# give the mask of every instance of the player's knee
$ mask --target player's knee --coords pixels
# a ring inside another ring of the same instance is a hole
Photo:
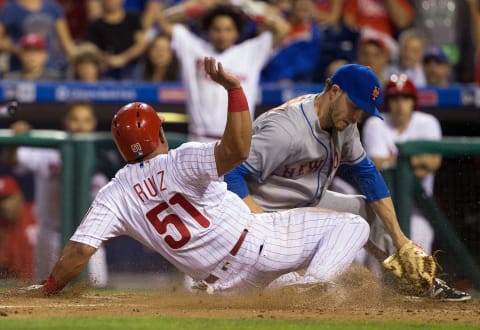
[[[368,222],[362,217],[358,215],[353,215],[352,213],[350,220],[351,225],[354,227],[355,232],[355,236],[357,236],[360,241],[364,241],[364,243],[366,243],[369,237],[370,233],[370,226]]]

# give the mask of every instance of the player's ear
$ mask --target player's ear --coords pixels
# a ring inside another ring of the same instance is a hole
[[[331,100],[333,100],[337,98],[337,97],[341,95],[342,91],[342,90],[339,85],[335,84],[333,84],[329,91],[329,95]]]

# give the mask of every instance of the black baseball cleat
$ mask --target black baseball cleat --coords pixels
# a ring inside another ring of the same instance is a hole
[[[467,293],[453,288],[447,285],[445,281],[435,278],[432,289],[431,294],[431,298],[436,299],[443,301],[459,302],[464,301],[470,300],[471,296]]]

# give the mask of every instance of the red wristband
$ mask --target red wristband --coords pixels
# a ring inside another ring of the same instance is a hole
[[[228,90],[228,112],[238,112],[249,111],[249,106],[242,88],[240,87],[236,87],[238,88],[233,88]]]
[[[200,15],[204,12],[205,12],[206,8],[204,5],[199,4],[197,5],[190,5],[185,8],[185,15],[190,18],[194,18]]]
[[[47,281],[44,285],[43,288],[44,292],[46,295],[50,295],[58,292],[63,289],[64,286],[59,285],[59,284],[53,275],[54,274],[50,274]]]

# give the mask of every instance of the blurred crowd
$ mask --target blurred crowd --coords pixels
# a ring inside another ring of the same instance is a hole
[[[480,42],[480,1],[473,0],[257,0],[18,0],[2,0],[0,5],[0,73],[3,79],[50,80],[76,80],[90,82],[109,80],[129,80],[153,82],[181,81],[185,64],[179,61],[179,50],[172,46],[171,31],[165,27],[165,23],[181,23],[200,38],[210,42],[217,53],[226,52],[232,46],[257,37],[269,22],[276,24],[273,46],[269,51],[267,60],[261,69],[259,82],[289,83],[298,82],[323,83],[326,77],[341,64],[354,62],[372,67],[382,81],[386,82],[391,74],[405,73],[418,87],[480,82],[476,45]],[[233,32],[206,24],[210,12],[218,6],[229,6],[240,14]]]

